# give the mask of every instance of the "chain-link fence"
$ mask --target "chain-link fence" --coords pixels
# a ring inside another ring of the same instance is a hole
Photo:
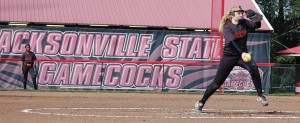
[[[272,67],[271,78],[271,80],[270,85],[271,85],[270,89],[270,93],[294,93],[295,91],[295,79],[296,65],[290,64],[277,64],[276,66]]]

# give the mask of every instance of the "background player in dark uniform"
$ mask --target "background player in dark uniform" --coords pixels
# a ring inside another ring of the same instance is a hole
[[[31,75],[35,91],[36,89],[37,91],[38,87],[36,81],[36,62],[35,64],[36,57],[34,53],[30,51],[31,49],[29,44],[28,44],[25,46],[26,50],[22,55],[21,58],[21,65],[22,71],[21,71],[24,77],[23,83],[24,85],[24,89],[26,89],[27,82],[27,78],[29,72],[30,74]]]
[[[244,15],[245,11],[240,7],[235,7],[231,8],[230,12],[225,15],[222,19],[220,23],[219,31],[223,33],[225,40],[225,45],[223,51],[223,55],[215,77],[212,83],[207,88],[201,100],[197,101],[195,105],[195,112],[201,112],[205,104],[208,99],[224,82],[227,77],[230,73],[234,66],[239,66],[249,71],[250,74],[258,94],[258,101],[264,106],[268,105],[266,98],[262,93],[262,89],[261,80],[259,73],[258,68],[254,60],[248,61],[245,55],[249,55],[247,48],[247,35],[248,31],[252,31],[256,28],[260,28],[261,26],[262,15],[251,10],[246,11],[247,16],[251,21],[244,19]]]

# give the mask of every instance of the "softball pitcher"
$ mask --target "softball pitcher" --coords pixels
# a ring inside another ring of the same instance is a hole
[[[262,89],[261,80],[257,65],[253,59],[249,59],[250,54],[248,53],[247,46],[247,35],[249,31],[253,31],[256,28],[260,28],[261,26],[262,15],[252,10],[248,10],[244,11],[240,6],[236,7],[232,7],[230,11],[223,17],[220,23],[219,31],[223,33],[225,40],[225,45],[223,51],[223,55],[220,61],[216,75],[212,83],[207,88],[201,100],[197,101],[195,105],[195,112],[201,112],[205,104],[208,99],[224,82],[227,77],[230,73],[234,66],[239,66],[249,71],[258,95],[258,101],[264,106],[268,106],[268,102],[263,94]],[[245,13],[250,20],[244,19],[244,15]]]

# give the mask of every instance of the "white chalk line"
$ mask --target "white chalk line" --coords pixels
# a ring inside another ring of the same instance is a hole
[[[155,118],[160,117],[158,116],[141,116],[111,115],[105,115],[85,114],[87,115],[81,114],[57,113],[58,112],[52,113],[46,112],[42,112],[40,111],[51,110],[126,110],[130,111],[137,110],[149,110],[156,111],[163,110],[167,110],[170,112],[162,113],[161,112],[158,114],[175,115],[180,115],[184,114],[193,115],[195,116],[160,116],[161,117],[159,118],[174,119],[212,119],[216,118],[223,119],[275,119],[300,119],[300,113],[299,111],[268,111],[248,110],[216,110],[214,111],[222,112],[237,112],[258,113],[293,113],[299,115],[299,116],[292,116],[280,114],[254,114],[250,116],[249,115],[245,116],[208,116],[214,112],[210,112],[196,113],[192,111],[194,109],[175,109],[178,110],[185,110],[188,112],[182,112],[172,111],[171,109],[165,108],[41,108],[37,109],[24,109],[19,112],[26,113],[45,115],[65,116],[80,117],[94,117],[115,118]],[[213,111],[215,110],[213,109],[205,109],[202,111]],[[203,115],[201,116],[196,116],[198,115]],[[254,116],[256,115],[261,115],[259,116]]]
[[[38,112],[34,112],[32,111],[37,109],[25,109],[20,112],[27,113],[36,114],[45,115],[49,115],[64,116],[80,117],[98,117],[113,118],[150,118],[152,117],[144,116],[125,116],[109,115],[96,115],[90,114],[90,115],[74,114],[58,113],[50,113]],[[60,108],[48,108],[46,109],[55,110],[63,110],[63,107],[62,109]],[[42,109],[38,109],[36,110],[40,110]],[[90,109],[92,109],[91,107]]]

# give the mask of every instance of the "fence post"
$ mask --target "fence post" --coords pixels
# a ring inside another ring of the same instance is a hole
[[[295,69],[296,67],[295,74],[295,93],[296,95],[300,95],[300,57],[296,57],[296,62]]]

